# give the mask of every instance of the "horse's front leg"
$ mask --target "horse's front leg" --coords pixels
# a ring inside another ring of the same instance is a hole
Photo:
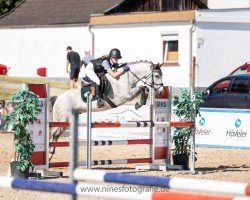
[[[147,100],[149,92],[149,90],[146,86],[142,86],[140,87],[141,95],[140,102],[137,102],[135,105],[135,109],[137,110],[144,105],[146,105]]]

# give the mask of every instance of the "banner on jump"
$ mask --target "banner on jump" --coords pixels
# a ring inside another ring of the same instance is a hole
[[[122,106],[109,110],[101,112],[93,112],[92,115],[92,122],[98,121],[109,122],[113,122],[120,121],[118,122],[135,121],[141,121],[149,119],[150,112],[149,111],[149,106],[142,106],[140,109],[136,110],[135,109],[134,105],[122,105]],[[117,140],[140,139],[149,139],[149,129],[150,128],[147,127],[143,128],[111,128],[113,129],[104,128],[92,129],[92,139],[95,140]],[[79,127],[79,138],[84,139],[86,139],[86,135],[87,131],[86,126],[85,128],[81,127],[80,129]],[[87,116],[88,115],[84,113],[84,114],[79,115],[79,122],[86,122]]]

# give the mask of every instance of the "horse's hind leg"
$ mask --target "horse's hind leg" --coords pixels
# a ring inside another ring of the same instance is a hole
[[[55,153],[55,151],[56,147],[50,147],[49,150],[49,161],[51,161]],[[51,141],[52,142],[57,142],[59,138],[59,135],[58,135],[54,137],[53,137]]]
[[[52,132],[51,131],[50,140],[52,142],[57,142],[60,137],[60,136],[63,131],[62,132],[61,128],[57,128],[57,129]],[[55,152],[56,147],[49,147],[49,161],[52,159]]]

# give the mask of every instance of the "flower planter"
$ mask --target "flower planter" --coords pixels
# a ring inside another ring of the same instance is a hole
[[[21,162],[17,161],[12,161],[11,163],[10,161],[11,176],[17,178],[26,178],[26,180],[29,176],[29,168],[28,168],[23,172],[19,169],[18,168],[18,164]]]
[[[172,155],[173,160],[173,164],[176,165],[182,165],[184,170],[188,170],[189,168],[189,155],[187,154],[175,154],[177,155]]]

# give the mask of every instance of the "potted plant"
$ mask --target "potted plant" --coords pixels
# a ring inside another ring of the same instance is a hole
[[[30,160],[35,148],[33,141],[31,137],[31,133],[25,128],[29,123],[33,123],[37,121],[37,117],[41,110],[40,107],[40,101],[37,96],[26,88],[24,88],[12,95],[11,99],[13,102],[14,108],[13,112],[10,113],[5,116],[6,124],[7,128],[12,129],[14,136],[14,147],[15,155],[14,161],[10,162],[11,174],[12,176],[17,177],[28,178],[29,168],[33,166]]]
[[[189,142],[191,134],[191,128],[189,127],[175,127],[172,136],[172,142],[175,146],[172,153],[173,163],[177,165],[183,165],[184,169],[188,169],[189,163],[189,156],[190,148]],[[175,96],[172,101],[173,109],[173,114],[176,115],[179,119],[179,121],[189,121],[191,120],[192,108],[192,103],[193,103],[190,97],[190,93],[186,90],[181,90],[179,96]],[[195,97],[194,101],[195,105],[195,117],[201,113],[199,112],[201,103],[203,102],[201,93],[197,91],[195,91]]]

